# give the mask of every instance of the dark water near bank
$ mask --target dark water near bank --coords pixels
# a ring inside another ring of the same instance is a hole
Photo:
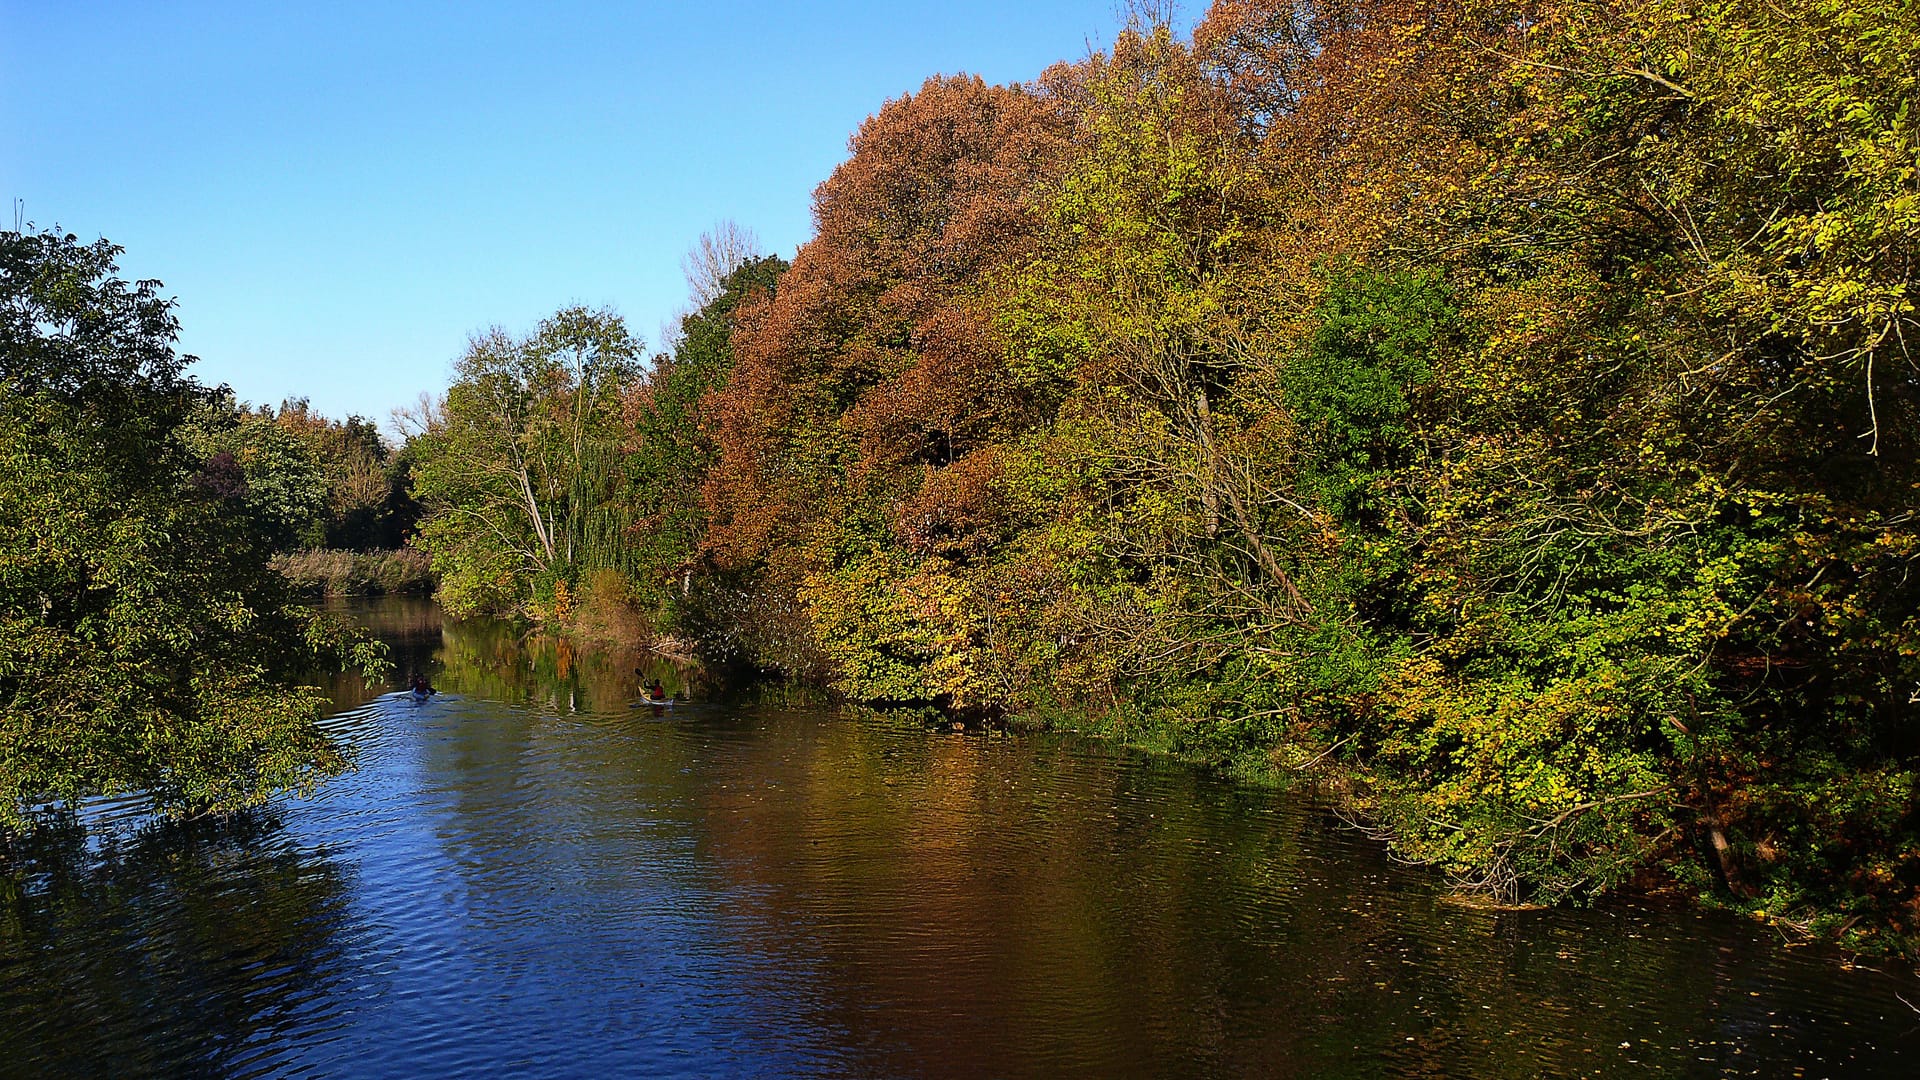
[[[108,843],[73,838],[0,903],[0,1075],[13,1076],[1435,1076],[1912,1076],[1920,1068],[1919,981],[1784,947],[1763,930],[1714,916],[1633,908],[1500,914],[1453,904],[1426,874],[1397,867],[1310,801],[1231,785],[1176,765],[1073,739],[981,736],[776,702],[730,703],[672,666],[649,669],[707,704],[633,710],[635,659],[522,641],[500,624],[445,625],[426,605],[387,604],[365,615],[446,692],[424,706],[339,681],[337,729],[360,748],[361,769],[304,800],[235,822],[137,830],[129,820]]]

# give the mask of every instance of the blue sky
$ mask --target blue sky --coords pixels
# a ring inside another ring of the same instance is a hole
[[[1030,0],[943,4],[88,3],[83,0],[0,0],[0,199],[23,199],[26,220],[124,245],[123,273],[163,279],[183,322],[182,348],[201,357],[197,375],[259,403],[306,395],[322,412],[386,419],[390,408],[442,389],[469,333],[496,323],[518,333],[567,302],[613,306],[650,345],[685,295],[678,260],[701,231],[725,217],[755,230],[768,250],[788,255],[811,234],[810,193],[846,155],[846,139],[866,116],[935,73],[972,72],[996,82],[1019,81],[1108,43],[1121,18],[1112,0]]]

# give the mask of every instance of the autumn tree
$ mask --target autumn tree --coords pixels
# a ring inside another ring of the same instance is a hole
[[[327,548],[364,551],[402,547],[411,533],[420,508],[410,495],[407,459],[390,447],[373,422],[356,414],[339,421],[316,412],[305,397],[285,400],[271,418],[302,441],[309,449],[320,467],[326,486],[326,503],[319,542]]]
[[[1882,359],[1912,310],[1904,198],[1878,147],[1904,144],[1914,38],[1889,8],[1835,4],[1791,20],[1764,5],[1540,4],[1522,10],[1470,4],[1385,3],[1321,24],[1308,64],[1291,61],[1301,29],[1291,5],[1220,4],[1204,33],[1234,94],[1274,105],[1253,129],[1278,208],[1312,206],[1313,213],[1275,217],[1278,281],[1312,282],[1316,266],[1345,264],[1437,281],[1460,316],[1456,334],[1411,391],[1408,421],[1418,452],[1378,481],[1390,511],[1372,545],[1400,567],[1389,585],[1411,646],[1370,665],[1349,699],[1357,724],[1325,719],[1367,769],[1401,849],[1509,896],[1588,893],[1658,860],[1699,888],[1773,910],[1844,907],[1842,879],[1900,881],[1896,851],[1914,825],[1899,800],[1912,764],[1884,754],[1908,713],[1911,539],[1899,505],[1914,484],[1912,449],[1884,420],[1912,409],[1912,371],[1886,378]],[[1303,371],[1287,357],[1304,333],[1277,318],[1253,341],[1284,390]],[[1821,834],[1827,799],[1856,808],[1848,823]],[[1404,320],[1379,308],[1374,340]]]
[[[913,526],[907,499],[926,482],[1024,423],[1030,402],[1006,380],[988,314],[977,301],[984,276],[1014,259],[1031,234],[1028,195],[1061,148],[1064,127],[1057,105],[1043,96],[962,76],[928,81],[918,93],[889,103],[854,135],[851,158],[815,193],[816,237],[801,249],[772,302],[743,313],[734,335],[735,373],[713,403],[720,454],[705,488],[711,522],[708,549],[718,568],[751,577],[750,619],[774,632],[757,661],[798,671],[822,664],[814,623],[800,597],[802,587],[818,600],[835,594],[834,575],[864,560],[887,560],[883,576],[914,572],[920,555],[901,551],[895,538]],[[859,682],[852,655],[865,649],[856,633],[838,662],[844,678]],[[940,691],[925,685],[908,696],[931,697]]]
[[[709,398],[727,385],[734,365],[732,341],[736,315],[744,309],[770,302],[788,265],[778,257],[760,257],[735,264],[700,308],[681,320],[673,352],[658,356],[623,401],[626,544],[635,568],[634,588],[662,632],[694,634],[728,632],[706,613],[713,584],[700,555],[708,529],[702,487],[718,453],[712,436]],[[690,280],[696,298],[706,290]],[[700,578],[701,594],[695,595],[696,577]]]
[[[523,343],[482,339],[422,443],[441,515],[429,521],[458,606],[513,606],[559,558],[557,498],[621,525],[613,550],[714,653],[827,683],[858,700],[929,703],[968,714],[1073,712],[1080,724],[1226,768],[1293,778],[1327,772],[1400,854],[1503,901],[1583,899],[1651,879],[1807,926],[1920,936],[1920,753],[1912,738],[1920,674],[1920,366],[1915,363],[1917,25],[1901,0],[1821,0],[1791,11],[1755,0],[1217,0],[1189,40],[1147,17],[1102,51],[1017,88],[942,77],[879,109],[813,200],[817,233],[782,274],[717,233],[689,264],[699,311],[674,354],[625,393],[620,483],[555,488],[548,478],[603,473],[534,463],[537,378],[497,377]]]

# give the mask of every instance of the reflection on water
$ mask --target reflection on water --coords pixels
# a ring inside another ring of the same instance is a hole
[[[348,878],[329,857],[291,842],[276,811],[219,822],[150,825],[124,835],[87,838],[67,827],[42,833],[24,850],[25,874],[0,879],[0,1074],[54,1076],[258,1074],[287,1058],[285,1038],[296,1031],[323,1031],[338,1010],[341,927],[346,918]]]
[[[1486,912],[1449,903],[1427,876],[1399,869],[1309,801],[1233,786],[1174,765],[1075,740],[953,734],[904,719],[724,702],[695,673],[620,653],[575,651],[492,622],[442,623],[429,605],[385,603],[361,615],[393,643],[402,671],[426,670],[445,693],[423,705],[341,678],[336,728],[360,747],[361,769],[307,801],[229,826],[173,826],[89,853],[76,845],[8,897],[0,956],[0,1073],[229,1075],[1166,1076],[1910,1075],[1920,1047],[1919,983],[1779,946],[1742,923],[1671,911]],[[657,676],[694,705],[628,708],[642,680]]]
[[[375,600],[335,598],[330,601],[331,612],[353,619],[388,643],[394,670],[389,678],[371,686],[355,673],[329,673],[319,677],[342,709],[360,705],[379,695],[406,686],[411,673],[425,673],[438,690],[519,706],[547,707],[566,713],[621,708],[642,697],[642,685],[657,678],[675,698],[709,698],[719,689],[702,669],[640,650],[581,646],[567,638],[539,633],[521,625],[494,619],[447,620],[432,600],[392,596]]]

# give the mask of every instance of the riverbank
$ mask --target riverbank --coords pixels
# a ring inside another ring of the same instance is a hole
[[[1709,837],[1681,834],[1667,838],[1663,846],[1643,848],[1635,871],[1612,889],[1542,904],[1516,891],[1502,892],[1464,864],[1408,857],[1397,841],[1406,829],[1419,827],[1406,805],[1396,805],[1389,786],[1363,764],[1341,754],[1345,744],[1317,746],[1251,741],[1227,725],[1157,719],[1120,705],[1103,711],[1049,708],[1008,715],[1002,722],[1010,729],[1027,734],[1066,734],[1091,738],[1195,767],[1251,787],[1308,793],[1327,802],[1351,828],[1381,844],[1399,864],[1418,867],[1443,882],[1455,898],[1504,910],[1583,907],[1611,900],[1672,904],[1729,914],[1766,926],[1790,946],[1825,945],[1863,959],[1920,966],[1920,936],[1904,933],[1889,921],[1863,915],[1859,910],[1783,904],[1778,894],[1738,895],[1727,883],[1740,880],[1750,850],[1720,852],[1732,871],[1709,877],[1684,873],[1684,863],[1706,860],[1700,849],[1712,845]]]
[[[363,551],[313,549],[275,555],[270,565],[301,592],[314,596],[369,596],[378,595],[431,596],[437,584],[428,554],[411,547],[391,550]]]
[[[1309,790],[1330,801],[1353,827],[1384,845],[1397,860],[1422,867],[1458,897],[1508,910],[1545,905],[1580,908],[1609,897],[1657,898],[1735,914],[1766,925],[1792,943],[1829,943],[1854,954],[1913,962],[1920,957],[1920,940],[1889,918],[1860,907],[1858,895],[1823,907],[1752,883],[1764,881],[1764,850],[1748,844],[1715,848],[1708,825],[1686,824],[1645,841],[1633,836],[1611,851],[1600,842],[1570,834],[1565,842],[1586,844],[1580,857],[1591,864],[1613,860],[1620,869],[1608,888],[1543,893],[1502,858],[1447,858],[1448,849],[1410,849],[1403,838],[1433,823],[1420,817],[1421,804],[1406,794],[1413,781],[1375,766],[1372,751],[1350,728],[1329,738],[1310,726],[1253,723],[1223,718],[1189,719],[1164,706],[1156,711],[1121,702],[1104,709],[1051,705],[985,718],[987,724],[1030,733],[1066,733],[1093,738],[1192,765],[1256,788]],[[688,643],[657,637],[620,577],[601,572],[577,592],[568,592],[559,611],[527,624],[571,647],[643,650],[679,666],[705,666]],[[1541,831],[1541,822],[1494,823],[1494,827]],[[940,727],[957,718],[980,724],[983,717],[942,715]],[[1675,792],[1668,815],[1685,820]],[[1497,836],[1496,828],[1483,825],[1481,837]],[[1550,830],[1554,814],[1542,813]],[[710,677],[726,681],[717,668]]]

